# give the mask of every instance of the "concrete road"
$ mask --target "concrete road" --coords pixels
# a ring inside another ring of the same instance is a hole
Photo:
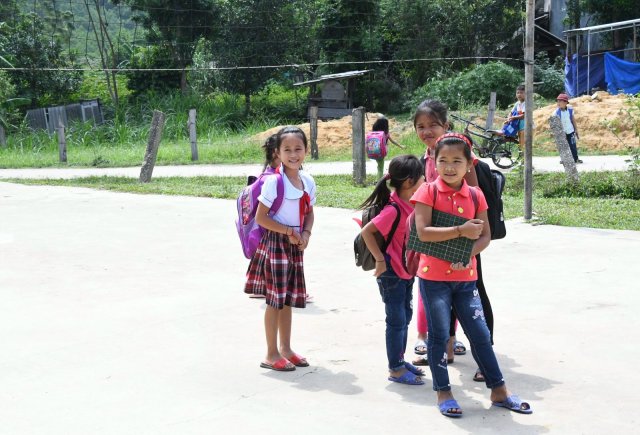
[[[454,392],[465,412],[462,420],[447,419],[438,413],[428,374],[426,386],[406,386],[387,382],[384,340],[384,309],[372,276],[354,267],[351,246],[356,227],[348,210],[318,208],[314,233],[306,258],[307,284],[316,302],[294,313],[293,342],[296,350],[308,358],[312,367],[281,374],[257,367],[265,354],[262,301],[248,299],[242,292],[246,264],[233,229],[234,201],[182,197],[144,196],[71,188],[0,184],[0,434],[289,434],[492,433],[517,434],[638,433],[637,394],[639,383],[640,288],[635,270],[640,244],[640,232],[536,226],[509,220],[507,239],[493,242],[483,256],[486,282],[496,318],[495,349],[510,389],[531,403],[535,414],[526,417],[491,407],[485,387],[470,380],[476,367],[470,354],[456,358],[450,369]]]
[[[17,169],[0,169],[0,179],[17,178],[67,178],[97,176],[109,176],[140,177],[140,167],[129,167],[127,168],[39,168]],[[239,165],[208,165],[159,166],[154,167],[153,177],[163,177],[180,176],[184,177],[201,176],[243,176],[259,174],[263,166],[259,164]],[[605,156],[588,156],[582,157],[584,163],[577,166],[579,171],[619,170],[626,170],[629,164],[625,162],[630,156],[618,155],[609,155]],[[314,162],[309,159],[305,164],[305,169],[313,175],[334,174],[351,174],[353,170],[353,162]],[[565,170],[560,162],[559,157],[533,157],[533,165],[536,172],[559,172]],[[375,174],[377,170],[376,162],[368,159],[367,166],[367,173]],[[482,159],[494,167],[490,159]]]

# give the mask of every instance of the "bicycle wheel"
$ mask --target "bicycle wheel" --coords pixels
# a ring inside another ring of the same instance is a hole
[[[501,141],[495,140],[492,147],[491,156],[493,163],[498,167],[504,169],[508,169],[516,165],[521,160],[521,151],[518,144],[510,141]]]

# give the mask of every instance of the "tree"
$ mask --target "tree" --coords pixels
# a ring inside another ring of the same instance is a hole
[[[580,5],[583,12],[592,14],[597,24],[606,24],[620,21],[624,21],[637,16],[640,9],[640,2],[637,0],[581,0]],[[624,48],[627,42],[632,38],[632,34],[629,30],[623,31],[618,30],[613,32],[613,49]]]
[[[141,24],[147,31],[146,39],[150,44],[161,47],[160,52],[170,54],[170,59],[164,59],[164,65],[172,66],[181,70],[179,87],[183,92],[187,92],[187,79],[186,70],[192,63],[193,54],[199,38],[211,38],[219,27],[219,14],[216,0],[192,0],[186,1],[164,0],[112,0],[114,4],[128,4],[135,13],[133,20]]]
[[[53,104],[64,102],[67,96],[76,90],[81,81],[81,72],[73,69],[74,64],[72,59],[64,54],[62,46],[55,39],[42,34],[41,30],[45,25],[41,18],[33,13],[18,16],[17,21],[11,22],[12,26],[7,25],[0,27],[0,44],[3,48],[3,57],[13,65],[19,71],[8,71],[11,81],[16,88],[16,94],[31,99],[31,107],[36,107],[38,103]]]
[[[311,43],[311,34],[308,22],[308,2],[297,0],[285,2],[277,0],[223,0],[219,3],[222,11],[220,22],[221,32],[212,45],[214,63],[217,67],[230,68],[219,73],[219,84],[222,88],[242,94],[245,99],[245,115],[249,115],[251,104],[251,95],[264,86],[268,79],[274,77],[279,70],[270,66],[303,60],[305,48]]]

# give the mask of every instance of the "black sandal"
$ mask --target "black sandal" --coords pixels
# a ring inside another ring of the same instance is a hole
[[[475,373],[473,377],[473,381],[480,382],[485,382],[485,379],[483,374],[482,371],[478,368]]]

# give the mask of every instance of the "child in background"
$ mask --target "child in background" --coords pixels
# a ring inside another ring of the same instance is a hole
[[[392,143],[402,149],[406,148],[392,139],[389,132],[389,123],[385,116],[377,119],[374,123],[372,127],[372,131],[377,131],[384,132],[385,136],[385,140]],[[377,165],[378,175],[378,179],[382,178],[384,171],[384,157],[376,159]]]
[[[408,326],[412,317],[412,292],[414,277],[405,270],[403,252],[406,229],[405,221],[414,209],[409,200],[424,181],[422,163],[413,155],[400,155],[391,160],[388,174],[380,178],[372,194],[363,202],[361,209],[377,204],[382,210],[361,230],[362,238],[376,261],[375,275],[386,313],[386,348],[390,381],[411,385],[420,385],[424,384],[420,376],[425,374],[422,370],[405,361],[404,356],[407,342]],[[382,252],[376,241],[375,233],[380,233],[387,242],[386,252]],[[386,240],[399,213],[400,215],[399,223],[391,241]],[[387,182],[393,189],[393,193],[388,189]]]
[[[264,318],[267,352],[261,367],[279,371],[291,371],[298,367],[305,367],[309,365],[305,358],[295,353],[291,347],[292,307],[304,308],[306,304],[306,287],[303,264],[303,251],[307,248],[314,222],[313,206],[316,200],[316,186],[312,177],[301,170],[307,150],[307,140],[303,131],[297,127],[283,127],[276,135],[276,154],[282,164],[278,169],[284,181],[284,201],[275,215],[269,216],[270,208],[276,198],[277,192],[277,175],[268,176],[263,185],[256,214],[256,222],[266,230],[264,235],[249,265],[244,293],[261,293],[266,295],[266,308]]]
[[[505,127],[503,130],[504,134],[511,137],[510,130],[507,130],[507,126],[513,123],[515,127],[514,131],[517,135],[520,148],[523,148],[525,141],[524,137],[525,115],[525,85],[519,85],[516,90],[516,97],[517,101],[514,106],[511,113],[505,122],[504,121]]]
[[[423,241],[439,242],[461,237],[466,237],[475,241],[468,264],[459,263],[453,264],[441,259],[421,254],[418,272],[420,292],[425,306],[429,328],[427,351],[434,389],[437,393],[437,402],[440,412],[447,417],[462,417],[462,410],[452,395],[447,366],[447,349],[452,306],[471,343],[472,354],[482,371],[487,387],[491,389],[492,406],[503,407],[515,412],[528,414],[532,412],[529,404],[510,394],[507,388],[493,351],[490,334],[484,316],[478,290],[476,286],[476,262],[474,257],[488,246],[490,241],[490,231],[487,216],[487,203],[481,190],[476,187],[470,187],[464,179],[473,166],[471,141],[465,136],[455,133],[447,133],[437,139],[434,154],[438,176],[435,182],[422,185],[410,200],[415,206],[415,220],[418,236]],[[433,209],[470,219],[462,225],[451,227],[431,227]],[[470,189],[475,189],[477,208],[473,198]]]
[[[568,107],[569,99],[568,94],[562,93],[557,96],[557,104],[558,108],[555,113],[561,120],[562,125],[575,163],[584,163],[578,156],[577,145],[577,140],[579,137],[576,123],[574,117],[574,108]]]

